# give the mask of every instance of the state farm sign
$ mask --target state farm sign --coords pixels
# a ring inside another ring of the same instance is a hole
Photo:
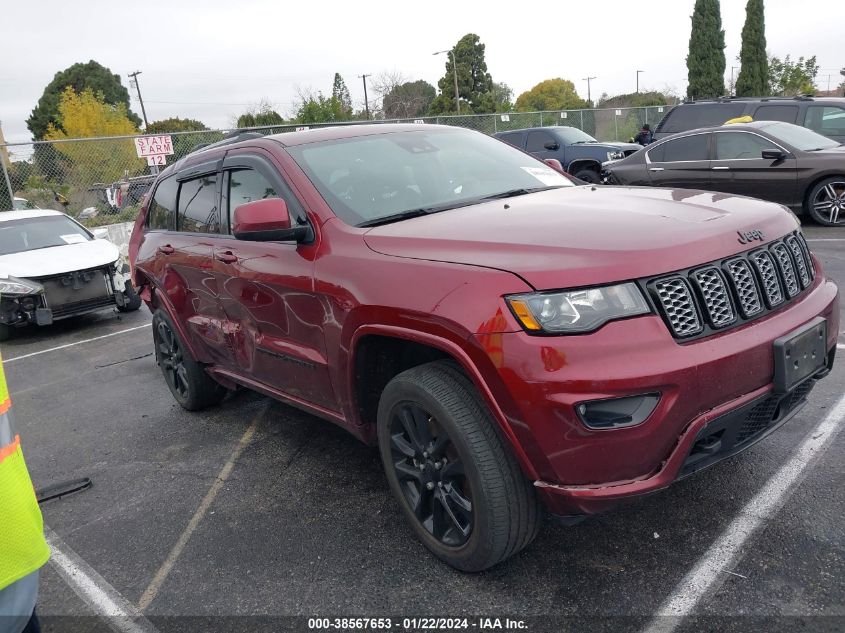
[[[139,158],[146,158],[148,165],[165,165],[166,161],[165,156],[174,154],[171,136],[167,135],[153,136],[136,137],[134,140],[136,148],[136,153]]]

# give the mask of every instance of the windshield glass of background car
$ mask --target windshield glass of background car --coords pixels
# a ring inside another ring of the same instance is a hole
[[[0,222],[0,255],[7,255],[21,252],[89,241],[93,239],[84,229],[68,218],[63,216],[42,216],[44,217],[27,218]]]
[[[595,138],[577,128],[564,126],[555,129],[556,136],[560,139],[562,144],[567,145],[582,142],[588,143],[593,142],[597,142]]]
[[[575,186],[572,181],[535,159],[505,143],[476,132],[453,130],[421,131],[381,134],[295,146],[288,149],[336,214],[348,224],[355,225],[410,210],[455,207],[470,204],[475,200],[517,189],[535,189],[553,186]]]
[[[804,127],[783,123],[777,123],[765,127],[765,130],[773,137],[799,150],[805,151],[817,149],[826,149],[837,147],[839,143]]]

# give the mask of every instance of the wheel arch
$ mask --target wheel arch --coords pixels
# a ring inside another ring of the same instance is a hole
[[[384,388],[392,377],[414,366],[437,360],[452,360],[472,382],[492,414],[525,474],[533,480],[538,478],[537,474],[486,381],[468,353],[456,342],[426,332],[385,325],[366,325],[358,328],[353,335],[350,346],[351,358],[347,368],[350,401],[361,425],[368,428],[365,435],[372,444],[376,441],[375,424],[379,398]],[[382,362],[387,356],[385,352],[401,350],[401,355],[392,354],[393,361]],[[374,382],[368,384],[367,379],[370,372],[375,372]]]
[[[570,162],[567,168],[568,172],[573,175],[580,170],[586,168],[600,172],[601,168],[601,162],[592,158],[579,158]]]

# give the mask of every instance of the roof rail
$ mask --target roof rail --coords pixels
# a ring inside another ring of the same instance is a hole
[[[264,135],[257,132],[241,132],[235,131],[226,136],[220,141],[213,143],[204,143],[198,144],[191,148],[189,154],[202,150],[219,147],[247,140],[258,138],[262,138]]]

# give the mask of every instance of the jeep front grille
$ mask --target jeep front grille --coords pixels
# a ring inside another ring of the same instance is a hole
[[[674,337],[681,338],[704,336],[729,327],[739,325],[779,307],[795,298],[810,285],[814,277],[813,265],[806,244],[799,231],[767,246],[727,259],[655,279],[643,280]]]

